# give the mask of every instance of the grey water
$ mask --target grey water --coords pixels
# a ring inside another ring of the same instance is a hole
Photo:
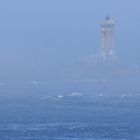
[[[137,91],[133,91],[128,90],[124,92],[113,93],[113,91],[110,93],[106,91],[103,92],[99,91],[95,91],[88,88],[87,90],[79,90],[83,88],[82,87],[77,90],[72,89],[66,90],[53,90],[53,92],[50,90],[41,90],[39,87],[33,86],[29,88],[20,88],[17,90],[11,88],[11,89],[7,91],[1,88],[1,92],[12,92],[7,96],[1,96],[0,101],[0,140],[140,140],[140,112],[139,108],[140,104],[140,96]],[[24,96],[11,96],[13,92],[26,93],[27,95],[28,91],[31,94]],[[36,93],[40,92],[40,94]]]

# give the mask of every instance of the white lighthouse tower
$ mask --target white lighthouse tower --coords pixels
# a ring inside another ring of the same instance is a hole
[[[104,21],[102,22],[101,27],[101,49],[100,53],[101,51],[101,56],[103,60],[114,59],[115,56],[114,51],[114,46],[115,48],[114,43],[114,24],[115,26],[113,19],[111,17],[107,16],[106,16]]]

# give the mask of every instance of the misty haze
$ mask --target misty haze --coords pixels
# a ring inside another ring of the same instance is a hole
[[[0,95],[0,140],[140,140],[140,53],[140,43],[139,39],[140,29],[140,11],[139,6],[140,2],[137,0],[117,0],[108,0],[104,1],[100,0],[66,0],[55,0],[51,1],[47,0],[12,0],[0,1]]]

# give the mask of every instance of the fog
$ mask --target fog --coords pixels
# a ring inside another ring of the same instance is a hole
[[[79,140],[136,140],[140,139],[140,54],[140,0],[0,0],[0,140]]]
[[[92,73],[92,71],[97,65],[91,66],[84,64],[83,59],[93,54],[97,54],[100,47],[100,25],[105,16],[108,14],[115,20],[115,51],[122,64],[128,67],[139,67],[140,63],[139,47],[140,45],[139,37],[140,29],[139,27],[140,23],[140,17],[139,15],[140,11],[139,6],[140,2],[137,0],[116,0],[108,0],[104,1],[100,0],[87,0],[89,1],[81,0],[72,0],[68,1],[64,0],[51,0],[53,1],[45,0],[6,0],[0,2],[0,74],[0,79],[1,83],[12,85],[16,80],[16,84],[22,83],[27,84],[27,83],[46,82],[51,85],[59,83],[62,81],[70,81],[69,77],[75,77],[72,79],[77,80],[77,72],[83,81],[82,76],[84,75],[78,73],[84,69],[86,70],[84,71],[88,76],[84,76],[85,80],[89,79],[95,81],[97,79],[92,79],[96,74]],[[124,77],[131,79],[131,74]]]

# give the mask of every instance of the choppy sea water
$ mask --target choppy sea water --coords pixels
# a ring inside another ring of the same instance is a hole
[[[135,126],[131,124],[131,126],[128,126],[128,124],[119,124],[113,125],[106,123],[99,123],[101,124],[93,123],[41,123],[38,124],[13,124],[1,125],[0,137],[1,139],[10,140],[19,139],[19,140],[23,139],[24,140],[28,139],[29,140],[48,140],[46,139],[53,140],[70,140],[68,139],[77,140],[89,140],[94,139],[99,140],[112,139],[116,140],[132,139],[139,139],[140,137],[139,135],[135,135],[139,133],[140,126]]]
[[[140,138],[140,95],[123,95],[116,97],[107,97],[102,94],[95,96],[89,96],[78,93],[72,93],[71,95],[67,95],[49,96],[41,97],[37,99],[6,99],[1,101],[0,112],[0,140],[139,140]]]

